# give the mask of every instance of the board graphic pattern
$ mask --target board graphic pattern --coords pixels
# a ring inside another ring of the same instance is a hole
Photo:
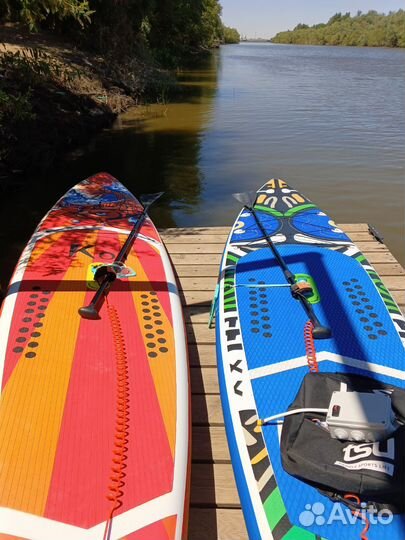
[[[307,319],[301,307],[291,296],[284,277],[249,210],[242,210],[229,236],[222,261],[217,319],[217,349],[219,380],[227,434],[238,489],[250,538],[299,539],[358,539],[362,528],[360,520],[349,526],[336,523],[303,527],[299,519],[301,513],[316,502],[322,502],[327,516],[331,511],[332,503],[312,488],[286,474],[281,465],[279,446],[279,431],[276,425],[256,426],[256,419],[285,411],[293,400],[308,369],[305,351],[304,328]],[[405,344],[404,319],[397,305],[373,268],[347,236],[337,228],[334,222],[305,197],[279,179],[271,179],[258,191],[255,208],[268,234],[276,244],[293,273],[311,276],[320,292],[320,301],[313,306],[318,317],[332,327],[333,338],[315,342],[321,371],[361,373],[404,387]],[[373,525],[372,534],[375,539],[403,538],[405,529],[402,516],[395,516],[390,526]]]
[[[114,308],[121,328],[120,334],[128,362],[129,414],[121,503],[114,515],[111,538],[161,539],[184,538],[186,534],[186,488],[189,436],[186,341],[179,297],[170,262],[157,232],[148,217],[125,262],[137,275],[115,281],[96,321],[81,319],[78,308],[89,303],[95,291],[87,286],[89,267],[95,262],[112,263],[142,211],[141,205],[120,183],[108,174],[101,173],[78,184],[61,199],[41,222],[20,259],[3,306],[0,326],[2,378],[0,412],[0,532],[22,538],[64,539],[101,538],[113,503],[107,499],[115,449],[117,400],[116,345],[107,311],[108,305]]]

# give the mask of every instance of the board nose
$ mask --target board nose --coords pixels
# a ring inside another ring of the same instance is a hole
[[[287,184],[284,180],[274,178],[269,180],[258,190],[255,205],[255,209],[272,215],[281,218],[285,217],[290,218],[303,211],[316,207],[310,200],[293,187]]]

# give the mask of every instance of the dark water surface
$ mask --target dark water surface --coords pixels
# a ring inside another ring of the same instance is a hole
[[[0,230],[7,231],[1,238],[0,275],[3,285],[7,282],[21,250],[41,217],[65,191],[79,180],[104,169],[116,176],[135,194],[164,190],[166,195],[151,213],[157,226],[231,225],[238,207],[231,194],[238,191],[255,190],[270,177],[281,177],[305,194],[339,222],[369,222],[384,235],[387,244],[398,259],[405,265],[405,179],[405,50],[370,48],[294,46],[263,44],[242,44],[224,47],[203,65],[180,76],[185,91],[175,103],[142,108],[128,113],[118,120],[114,128],[103,133],[59,170],[35,180],[31,188],[3,197],[0,203]]]

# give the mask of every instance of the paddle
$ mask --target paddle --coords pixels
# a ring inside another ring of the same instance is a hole
[[[83,318],[95,320],[100,318],[99,313],[103,297],[109,289],[112,283],[116,278],[116,273],[113,268],[114,265],[119,265],[124,263],[142,225],[147,216],[147,210],[153,203],[163,195],[163,191],[158,193],[143,195],[139,199],[143,206],[143,209],[130,233],[112,265],[104,266],[99,267],[95,274],[95,278],[99,283],[99,288],[88,306],[81,307],[78,311]]]
[[[233,196],[237,200],[251,213],[255,221],[277,261],[286,279],[290,286],[291,293],[294,298],[299,300],[303,308],[313,325],[313,329],[312,334],[315,339],[325,339],[331,337],[331,331],[329,328],[322,325],[316,315],[311,305],[305,296],[305,291],[301,290],[301,285],[296,279],[295,275],[291,272],[275,245],[267,233],[254,208],[256,193],[234,193]]]

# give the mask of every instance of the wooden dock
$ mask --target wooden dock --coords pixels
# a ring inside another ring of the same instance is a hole
[[[217,279],[221,256],[229,230],[226,226],[201,228],[166,229],[160,232],[177,271],[183,299],[189,346],[192,400],[192,475],[191,479],[190,540],[247,540],[247,534],[233,475],[225,433],[217,378],[215,344],[215,330],[208,330],[209,311]],[[404,313],[405,310],[405,272],[384,244],[379,243],[369,232],[367,224],[348,224],[340,226],[351,237],[380,275]]]

